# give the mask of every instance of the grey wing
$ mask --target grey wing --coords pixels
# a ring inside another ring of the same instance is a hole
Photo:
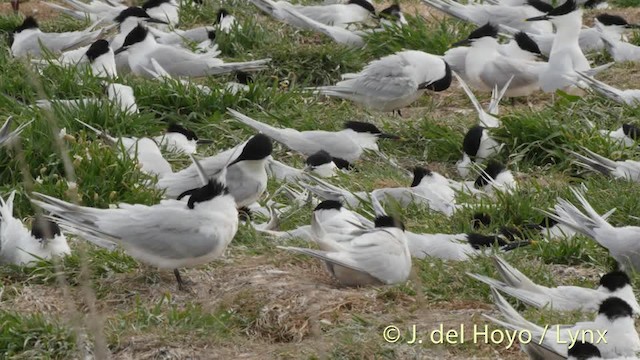
[[[465,73],[466,65],[466,58],[469,47],[456,47],[445,52],[443,58],[453,71],[457,73],[461,77],[466,80],[466,71]]]
[[[277,128],[253,119],[239,112],[232,109],[227,109],[228,113],[241,122],[268,136],[272,139],[283,144],[289,148],[309,156],[322,149],[312,142],[302,133],[294,129],[287,129]]]
[[[182,259],[202,256],[212,251],[215,245],[211,240],[211,234],[204,234],[199,231],[203,221],[212,221],[208,218],[204,219],[194,211],[186,207],[186,203],[179,203],[183,206],[152,207],[141,205],[128,206],[126,211],[118,209],[107,210],[112,214],[101,217],[97,222],[101,230],[120,239],[126,247],[132,247],[152,256],[170,259]]]
[[[503,57],[497,61],[491,62],[489,65],[485,67],[480,75],[481,80],[486,84],[491,87],[496,85],[501,88],[510,80],[511,76],[513,76],[509,88],[516,88],[533,85],[538,81],[538,72],[537,64],[520,61],[515,62]]]
[[[351,247],[349,253],[349,258],[359,267],[372,276],[386,283],[388,279],[394,278],[395,273],[400,272],[405,265],[407,260],[405,256],[403,247],[398,244],[398,240],[388,232],[374,229],[370,232],[355,239],[350,243]]]
[[[175,173],[169,173],[159,179],[156,187],[159,189],[166,189],[165,195],[171,198],[175,198],[185,191],[193,189],[201,186],[201,182],[199,176],[196,166],[193,164],[188,167]],[[200,163],[209,177],[214,177],[228,163],[231,157],[236,157],[240,155],[240,150],[247,143],[245,142],[231,149],[229,149],[216,155],[200,160]]]
[[[311,155],[321,150],[327,151],[331,156],[341,158],[348,161],[356,160],[362,152],[362,148],[351,140],[348,136],[342,133],[336,133],[321,131],[308,131],[302,133],[304,139],[315,145],[314,147],[309,147],[312,149],[307,155]]]
[[[384,58],[374,62],[369,65],[362,71],[362,75],[354,79],[341,82],[337,84],[339,86],[343,84],[349,84],[355,93],[367,96],[389,99],[397,99],[408,95],[417,91],[419,85],[415,79],[414,79],[405,72],[407,64],[402,61],[399,56],[393,56],[388,58]]]

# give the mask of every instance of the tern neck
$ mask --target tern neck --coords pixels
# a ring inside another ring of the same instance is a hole
[[[577,10],[569,14],[565,15],[559,21],[555,21],[554,24],[556,28],[556,35],[554,40],[553,47],[560,46],[567,44],[578,44],[578,41],[582,24],[582,10]]]

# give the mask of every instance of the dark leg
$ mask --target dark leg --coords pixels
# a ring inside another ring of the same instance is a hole
[[[11,0],[11,6],[15,14],[17,14],[19,11],[19,0]]]
[[[174,274],[176,278],[178,285],[178,289],[181,291],[185,291],[186,289],[186,284],[182,279],[180,274],[179,269],[174,269]]]
[[[238,208],[239,218],[241,221],[250,222],[252,219],[251,214],[251,210],[247,207],[243,207],[239,209]]]

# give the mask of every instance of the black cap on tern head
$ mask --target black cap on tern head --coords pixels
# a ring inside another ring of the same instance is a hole
[[[452,44],[452,47],[461,46],[469,46],[472,42],[472,40],[486,37],[490,37],[497,38],[498,34],[498,27],[488,21],[486,24],[476,29],[469,34],[467,38]]]
[[[553,6],[548,3],[545,2],[540,0],[527,0],[527,4],[535,8],[539,11],[542,12],[547,13],[553,10]]]
[[[247,85],[254,82],[253,77],[249,73],[242,71],[236,71],[235,74],[236,80],[241,84]]]
[[[172,0],[147,0],[142,6],[143,9],[148,9],[152,8],[157,7],[165,3],[168,3]]]
[[[207,201],[221,195],[225,195],[229,193],[228,188],[224,185],[217,181],[213,180],[209,180],[207,185],[194,189],[186,191],[181,194],[176,198],[179,200],[185,196],[190,195],[187,205],[189,209],[193,209],[196,203],[199,203]]]
[[[353,165],[347,161],[343,159],[334,157],[332,157],[332,160],[334,163],[339,169],[350,170],[353,168]]]
[[[532,53],[541,55],[540,49],[537,43],[530,37],[526,33],[521,31],[516,34],[514,38],[519,47],[523,50]]]
[[[628,22],[623,18],[621,16],[604,13],[597,16],[596,17],[597,20],[604,25],[615,25],[624,26],[628,25]]]
[[[630,138],[634,140],[640,140],[640,128],[636,127],[635,125],[629,124],[623,124],[622,127],[624,134]]]
[[[358,5],[365,9],[369,11],[370,13],[375,14],[375,9],[371,3],[366,0],[349,0],[348,3],[349,4],[353,4]]]
[[[488,162],[488,163],[482,174],[480,174],[474,183],[475,188],[481,188],[485,186],[495,179],[499,174],[505,170],[505,166],[501,163],[493,160]]]
[[[483,133],[485,128],[479,125],[476,125],[469,129],[465,136],[463,140],[463,152],[473,159],[476,156],[479,149]]]
[[[142,18],[150,18],[150,16],[143,8],[139,7],[128,7],[120,12],[113,20],[119,23],[120,23],[124,22],[127,18],[131,17]]]
[[[382,17],[390,19],[396,19],[400,17],[398,15],[401,11],[399,4],[393,4],[379,12],[379,16]]]
[[[334,200],[325,200],[317,205],[314,210],[314,211],[323,210],[340,210],[342,207],[342,203],[338,201]]]
[[[183,134],[188,140],[198,140],[198,137],[195,132],[186,128],[179,124],[175,123],[170,123],[167,129],[167,133],[172,133],[170,132]]]
[[[558,224],[558,221],[549,216],[545,216],[538,225],[540,229],[541,228],[544,228],[548,229]]]
[[[29,17],[25,18],[21,25],[17,26],[14,30],[13,33],[19,33],[24,30],[30,29],[39,28],[39,26],[37,22],[33,16],[27,16]]]
[[[243,149],[240,155],[231,163],[228,165],[230,166],[239,162],[243,161],[260,160],[264,159],[269,156],[272,152],[272,142],[270,138],[263,134],[259,133],[251,138],[246,144]]]
[[[61,234],[61,230],[57,223],[51,221],[43,217],[39,216],[34,219],[31,231],[31,235],[36,239],[41,241],[44,240],[51,240],[56,236]]]
[[[599,308],[598,313],[604,315],[611,321],[619,318],[630,317],[632,316],[633,311],[630,305],[625,301],[617,297],[609,297],[601,303]]]
[[[425,83],[419,84],[418,88],[419,90],[424,89],[430,90],[436,92],[447,90],[450,86],[452,81],[452,73],[451,69],[449,65],[446,61],[442,60],[445,66],[444,76],[436,81]]]
[[[214,24],[219,24],[222,19],[223,18],[230,15],[230,13],[224,8],[220,8],[217,13],[216,16],[216,22],[215,20]]]
[[[316,167],[322,165],[327,164],[332,162],[332,158],[329,153],[324,150],[321,150],[317,152],[308,157],[305,162],[308,166]]]
[[[474,213],[472,221],[473,228],[476,229],[480,228],[481,224],[483,226],[489,226],[491,223],[491,217],[488,213],[480,212],[476,212],[478,213]]]
[[[534,17],[526,19],[526,21],[537,21],[548,20],[552,18],[568,14],[576,10],[577,8],[575,0],[567,0],[566,2],[559,6],[553,9],[546,14],[541,16]]]
[[[601,358],[601,354],[598,348],[594,345],[590,343],[580,341],[576,342],[572,346],[568,348],[568,356],[576,359],[577,360],[588,360],[594,358]]]
[[[137,43],[144,41],[148,33],[148,29],[140,24],[133,28],[125,38],[124,42],[121,48],[122,49]],[[116,52],[120,52],[119,48]]]
[[[630,284],[630,279],[628,275],[623,271],[617,270],[608,273],[602,276],[599,283],[601,287],[602,286],[612,292],[621,289]]]
[[[404,231],[405,229],[404,225],[401,221],[394,218],[395,217],[387,216],[377,216],[374,222],[376,228],[389,227],[394,227],[399,228]]]
[[[109,42],[103,39],[99,39],[93,43],[85,53],[85,54],[91,63],[97,58],[104,54],[108,53],[110,49]]]
[[[368,133],[373,134],[381,138],[399,139],[399,136],[383,133],[374,125],[370,123],[355,121],[349,121],[344,124],[346,129],[350,129],[356,132],[361,133]]]
[[[413,170],[413,180],[411,186],[412,187],[419,185],[422,180],[425,176],[431,176],[432,172],[428,169],[421,167],[415,167]]]

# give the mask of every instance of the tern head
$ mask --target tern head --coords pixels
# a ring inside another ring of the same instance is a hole
[[[242,71],[236,71],[235,74],[236,81],[241,84],[248,85],[254,82],[253,77],[249,73]]]
[[[121,48],[117,49],[114,53],[116,55],[124,51],[125,51],[131,47],[144,42],[147,38],[148,33],[148,29],[141,24],[139,24],[133,29],[132,29],[126,37],[123,44]]]
[[[478,188],[482,188],[487,185],[491,182],[495,180],[499,174],[505,171],[505,166],[501,163],[493,160],[488,162],[488,163],[482,174],[480,174],[474,183],[474,187]]]
[[[609,297],[602,302],[599,307],[598,314],[598,318],[603,316],[611,322],[612,322],[618,319],[632,319],[633,311],[630,305],[625,301],[617,297]]]
[[[480,39],[487,38],[487,37],[492,38],[497,38],[498,34],[498,27],[489,22],[484,25],[476,29],[469,34],[467,38],[452,44],[452,47],[463,46],[470,46],[474,42]]]
[[[357,5],[370,12],[371,14],[375,15],[375,9],[371,3],[366,0],[349,0],[347,4],[352,4]]]
[[[241,154],[232,162],[228,165],[229,167],[237,163],[244,161],[266,161],[267,157],[271,155],[272,151],[272,142],[270,138],[265,135],[260,133],[252,137],[245,145],[242,150]]]
[[[22,24],[16,27],[13,32],[15,34],[19,33],[25,30],[34,29],[38,29],[39,27],[38,23],[37,22],[33,16],[29,16],[23,20]]]
[[[536,9],[541,12],[546,13],[550,12],[553,8],[553,6],[548,3],[541,0],[529,0],[525,3],[530,6],[534,7]]]
[[[479,125],[476,125],[469,129],[465,136],[463,140],[463,149],[464,153],[468,155],[472,160],[476,156],[480,146],[482,138],[485,128]]]
[[[629,29],[634,28],[639,28],[640,25],[636,24],[630,24],[622,17],[617,15],[613,15],[604,13],[596,16],[596,20],[603,25],[606,26],[616,27]]]
[[[41,242],[49,241],[53,239],[57,236],[61,236],[61,230],[57,223],[51,221],[41,216],[37,216],[34,221],[32,225],[31,234],[35,239]]]
[[[433,173],[428,169],[421,167],[415,167],[413,170],[413,180],[411,186],[412,187],[419,186],[425,176],[426,177],[432,176]]]
[[[337,168],[332,158],[329,153],[323,150],[320,150],[307,158],[305,162],[306,164],[306,168],[317,174],[318,176],[323,177],[331,177],[335,175],[335,169]]]
[[[487,213],[482,212],[478,212],[473,215],[472,224],[473,229],[477,230],[478,229],[482,226],[489,226],[491,223],[491,216]]]
[[[574,13],[579,14],[581,19],[581,12],[577,11],[578,9],[575,0],[568,0],[560,6],[554,8],[548,12],[544,15],[539,16],[526,19],[526,21],[541,21],[548,20],[552,22],[556,25],[569,15]]]
[[[315,211],[328,210],[338,210],[338,211],[343,207],[341,202],[334,200],[326,200],[319,203],[314,209],[314,213]]]
[[[537,43],[532,39],[526,33],[521,31],[516,34],[514,38],[519,48],[523,50],[533,54],[542,55],[539,47]]]
[[[143,2],[142,8],[146,10],[159,7],[167,3],[171,3],[174,1],[172,0],[147,0],[144,4]]]
[[[636,127],[635,125],[629,124],[623,124],[622,127],[624,134],[628,137],[634,140],[640,140],[640,128]]]
[[[229,16],[230,14],[226,9],[222,8],[220,8],[217,13],[216,15],[216,19],[214,23],[215,24],[220,24],[220,23],[224,17]]]
[[[119,24],[123,23],[127,20],[139,21],[142,20],[151,23],[169,24],[165,21],[153,18],[146,12],[146,10],[140,7],[128,7],[120,12],[113,20]]]
[[[600,280],[600,289],[610,292],[614,292],[619,290],[625,287],[630,286],[630,279],[628,275],[623,271],[617,270],[608,273],[602,276]]]
[[[102,55],[109,53],[111,49],[108,41],[103,39],[99,39],[92,44],[86,52],[85,54],[91,63],[92,62]]]
[[[399,4],[393,4],[379,12],[379,17],[385,19],[392,21],[395,21],[403,25],[407,25],[408,23],[402,12]]]
[[[601,359],[601,354],[599,350],[596,346],[592,344],[587,342],[577,341],[572,346],[568,348],[568,356],[567,360],[590,360]]]
[[[349,121],[344,124],[345,129],[349,129],[359,134],[366,134],[375,136],[376,138],[389,139],[399,140],[401,137],[392,134],[384,133],[374,125],[370,123],[355,121]]]
[[[13,32],[9,34],[9,46],[12,46],[16,35],[28,30],[39,30],[39,26],[37,22],[34,17],[30,16],[26,18],[25,19],[22,24],[16,27]]]
[[[558,221],[548,216],[545,216],[538,225],[540,228],[544,228],[548,229],[558,224]]]
[[[347,161],[343,159],[334,157],[332,157],[332,160],[335,165],[340,169],[345,170],[349,170],[353,169],[353,165]]]
[[[393,217],[389,216],[379,216],[375,218],[374,223],[376,228],[397,228],[402,230],[403,232],[405,229],[404,224],[399,220]]]
[[[198,137],[195,132],[189,129],[188,129],[181,125],[176,123],[170,123],[167,129],[167,133],[175,133],[184,135],[184,137],[188,140],[198,141]]]
[[[187,194],[190,194],[189,201],[188,199],[187,205],[189,209],[194,209],[195,204],[205,202],[215,198],[221,195],[226,195],[230,193],[226,185],[216,180],[210,180],[207,184],[197,189],[189,190],[177,197],[178,200]]]

